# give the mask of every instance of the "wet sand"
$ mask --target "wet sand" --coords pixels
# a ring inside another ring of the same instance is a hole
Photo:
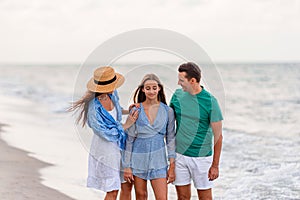
[[[60,192],[43,185],[40,183],[41,181],[39,170],[43,168],[51,166],[50,164],[43,162],[32,157],[28,155],[29,152],[24,151],[14,147],[9,146],[6,142],[1,139],[2,134],[6,134],[5,131],[5,126],[9,126],[0,123],[0,187],[0,199],[5,200],[42,200],[54,200],[52,199],[61,200],[71,200],[73,199]]]

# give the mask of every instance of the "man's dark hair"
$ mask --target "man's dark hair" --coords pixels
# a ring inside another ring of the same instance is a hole
[[[184,63],[179,66],[178,71],[181,72],[186,72],[186,77],[189,81],[191,78],[195,78],[198,83],[200,82],[201,76],[201,71],[199,67],[195,63],[191,62],[186,62],[188,63]]]

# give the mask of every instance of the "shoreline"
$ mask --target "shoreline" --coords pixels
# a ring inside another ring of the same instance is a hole
[[[58,191],[53,189],[46,186],[41,183],[42,179],[39,170],[53,165],[44,162],[29,156],[29,152],[13,147],[7,144],[2,138],[2,134],[6,132],[2,129],[9,125],[0,123],[0,152],[1,150],[0,159],[0,187],[0,199],[11,199],[38,200],[42,199],[49,200],[55,199],[60,200],[74,200],[74,199]]]

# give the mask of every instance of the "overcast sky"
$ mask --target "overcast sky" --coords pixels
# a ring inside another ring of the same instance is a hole
[[[68,62],[75,63],[82,63],[95,48],[108,39],[125,31],[142,28],[159,28],[172,30],[185,35],[199,44],[215,62],[278,61],[300,61],[300,0],[154,0],[150,1],[134,0],[15,0],[0,0],[0,63],[64,63]]]

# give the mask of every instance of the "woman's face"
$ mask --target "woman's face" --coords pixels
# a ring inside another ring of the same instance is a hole
[[[157,82],[154,80],[147,80],[144,84],[144,86],[142,90],[145,94],[146,98],[150,100],[156,100],[157,98],[157,96],[160,90],[160,87],[159,87]]]

